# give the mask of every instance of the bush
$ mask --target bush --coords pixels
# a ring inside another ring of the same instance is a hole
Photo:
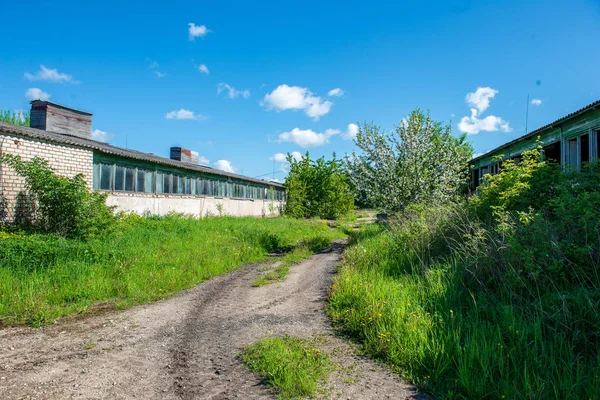
[[[89,190],[82,174],[78,174],[71,178],[60,176],[50,167],[48,161],[38,157],[34,158],[30,161],[22,161],[20,156],[5,154],[1,159],[15,170],[18,175],[24,177],[26,189],[34,195],[37,206],[33,219],[34,227],[45,233],[53,233],[67,237],[85,238],[105,230],[114,222],[113,209],[106,205],[106,195],[101,193]]]
[[[403,211],[408,205],[415,202],[440,204],[454,199],[466,191],[468,178],[468,162],[473,150],[467,142],[465,134],[459,137],[453,136],[449,125],[443,126],[441,122],[435,121],[417,109],[401,122],[390,135],[374,124],[364,124],[360,126],[354,143],[362,152],[346,158],[345,163],[354,190],[360,203],[375,207],[387,213],[395,213]]]
[[[410,206],[404,214],[381,227],[363,233],[346,255],[342,272],[336,280],[331,298],[331,312],[336,323],[363,342],[370,353],[394,364],[410,380],[437,396],[455,398],[600,398],[600,192],[600,168],[596,163],[584,166],[581,173],[563,173],[554,165],[543,160],[538,149],[526,154],[519,166],[507,161],[498,175],[486,177],[477,194],[467,203],[437,207],[422,205]]]
[[[326,219],[335,219],[347,214],[354,208],[354,201],[348,184],[347,177],[342,169],[341,163],[333,154],[333,160],[327,161],[323,158],[311,160],[308,152],[301,160],[297,160],[288,154],[288,161],[290,165],[290,171],[286,181],[287,198],[284,213],[289,216],[296,218],[305,218],[318,217]]]

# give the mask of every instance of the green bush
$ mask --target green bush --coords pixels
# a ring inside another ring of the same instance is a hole
[[[308,152],[301,160],[297,160],[288,154],[288,161],[290,165],[290,171],[285,183],[287,192],[287,196],[284,213],[289,216],[296,218],[305,218],[318,217],[328,219],[334,219],[347,214],[354,208],[354,202],[346,176],[342,170],[341,161],[336,159],[335,153],[332,160],[327,161],[323,158],[311,160]]]
[[[26,112],[15,112],[8,110],[0,110],[0,121],[5,122],[16,125],[28,127],[30,126],[30,114]]]
[[[441,207],[415,205],[390,223],[361,232],[346,255],[341,273],[336,280],[330,302],[332,316],[338,325],[364,342],[369,353],[393,363],[404,376],[436,396],[454,398],[600,398],[600,177],[598,164],[585,165],[581,173],[563,173],[554,165],[544,161],[537,150],[526,154],[519,166],[508,161],[499,175],[486,177],[478,193],[468,203]]]
[[[12,233],[0,231],[0,323],[28,323],[36,325],[51,322],[58,317],[87,310],[98,302],[109,302],[118,308],[168,297],[182,289],[191,287],[214,276],[229,272],[245,263],[258,262],[274,251],[285,251],[298,246],[304,248],[306,243],[330,241],[343,236],[339,231],[330,229],[327,224],[317,221],[296,220],[285,218],[263,218],[206,217],[200,220],[179,215],[144,217],[133,214],[123,216],[115,222],[115,228],[83,240],[50,234]]]
[[[6,163],[15,170],[17,174],[25,178],[26,189],[35,196],[33,200],[38,204],[32,221],[36,228],[45,233],[54,233],[62,236],[84,238],[103,231],[112,225],[115,219],[112,208],[106,206],[106,194],[89,190],[82,174],[78,174],[71,178],[57,175],[49,165],[47,160],[37,157],[29,161],[22,161],[21,157],[5,153],[1,161]]]

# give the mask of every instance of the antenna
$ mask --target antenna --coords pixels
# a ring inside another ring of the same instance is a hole
[[[525,134],[527,134],[528,130],[528,117],[529,99],[529,94],[527,94],[527,98],[526,113],[526,121],[525,130]]]

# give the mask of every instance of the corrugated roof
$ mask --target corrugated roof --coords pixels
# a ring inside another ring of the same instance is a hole
[[[277,187],[284,187],[282,184],[248,177],[211,168],[207,166],[188,164],[167,158],[141,152],[134,150],[126,149],[89,139],[27,127],[18,126],[0,121],[0,132],[31,138],[43,140],[59,144],[63,144],[92,150],[107,154],[164,165],[177,168],[231,178],[257,183],[264,185],[271,185]]]
[[[561,123],[578,115],[589,110],[595,109],[596,107],[600,107],[600,100],[598,100],[580,109],[558,119],[535,130],[513,140],[503,144],[481,155],[470,160],[472,162],[488,156],[492,154],[498,150],[509,146],[513,144],[531,137],[534,136],[542,131],[555,125]]]

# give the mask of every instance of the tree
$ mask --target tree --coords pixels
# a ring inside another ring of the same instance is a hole
[[[472,153],[472,148],[466,141],[465,134],[458,137],[452,136],[450,125],[442,126],[441,122],[434,121],[417,108],[406,118],[401,121],[390,134],[384,133],[381,128],[373,124],[360,124],[355,143],[362,153],[358,155],[354,152],[345,158],[345,164],[353,186],[366,198],[367,202],[384,211],[392,213],[403,210],[407,205],[417,202],[439,203],[453,198],[466,188],[469,175],[468,162]]]
[[[316,160],[311,160],[308,152],[299,161],[288,154],[287,160],[290,164],[290,171],[285,183],[287,192],[287,197],[284,214],[297,218],[308,218],[317,216],[321,218],[334,219],[346,214],[353,209],[353,199],[348,182],[348,177],[344,174],[342,161],[337,159],[334,152],[332,161],[325,161],[324,156]]]
[[[7,110],[0,110],[0,121],[10,123],[16,125],[30,127],[30,114],[26,112],[14,112]]]

